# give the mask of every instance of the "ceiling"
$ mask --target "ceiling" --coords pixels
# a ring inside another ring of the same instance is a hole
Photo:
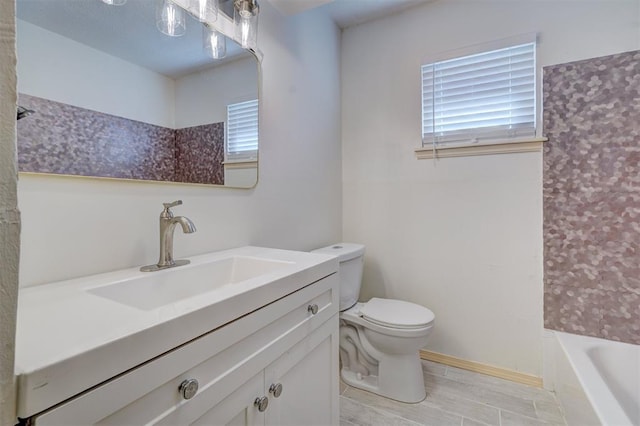
[[[359,24],[391,14],[398,12],[416,5],[430,2],[435,0],[269,0],[280,12],[286,15],[291,15],[303,12],[310,9],[316,8],[320,8],[331,16],[340,28],[345,28],[350,26]]]
[[[331,3],[335,0],[269,0],[270,3],[284,15],[293,15],[321,6],[325,4]]]
[[[234,60],[241,56],[250,55],[233,42],[227,39],[227,54],[224,59],[214,60],[205,54],[202,47],[202,24],[188,15],[185,35],[178,37],[165,36],[157,30],[155,25],[157,0],[131,0],[122,6],[111,6],[97,0],[17,0],[16,5],[17,18],[122,59],[167,76],[174,78]],[[230,2],[226,0],[221,2],[221,9]]]
[[[155,8],[158,0],[130,0],[123,6],[109,6],[98,0],[17,0],[17,18],[125,60],[174,78],[234,60],[246,53],[233,42],[227,40],[227,56],[222,60],[212,60],[202,51],[202,25],[191,17],[187,17],[187,31],[184,36],[175,38],[162,35],[155,27]],[[354,25],[400,11],[413,6],[434,0],[268,0],[283,14],[292,15],[316,8],[326,12],[342,28]],[[232,14],[232,0],[220,0],[222,10]]]

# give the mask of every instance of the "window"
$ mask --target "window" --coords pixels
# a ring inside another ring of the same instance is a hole
[[[227,105],[227,133],[226,156],[226,161],[253,161],[257,159],[258,145],[258,99],[244,102]]]
[[[423,146],[467,142],[472,143],[484,140],[494,140],[525,137],[535,137],[536,123],[535,78],[535,42],[514,46],[427,64],[422,66],[422,134]]]

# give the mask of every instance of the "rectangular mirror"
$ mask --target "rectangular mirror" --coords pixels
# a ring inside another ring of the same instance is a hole
[[[257,184],[259,63],[254,54],[226,37],[226,55],[221,59],[214,59],[204,50],[205,26],[185,12],[186,33],[178,38],[160,33],[156,25],[156,10],[163,2],[155,0],[131,0],[120,6],[109,5],[100,0],[17,0],[18,104],[29,111],[18,122],[18,164],[21,172],[204,184],[248,188]],[[228,0],[222,3],[219,19],[231,19],[223,11],[233,4]]]

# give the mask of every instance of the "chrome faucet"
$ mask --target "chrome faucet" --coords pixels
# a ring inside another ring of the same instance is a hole
[[[196,231],[196,227],[190,219],[182,216],[174,217],[173,212],[169,209],[183,203],[180,199],[171,203],[163,203],[164,209],[159,218],[160,232],[160,255],[158,264],[148,265],[139,268],[143,272],[147,272],[156,271],[164,269],[189,264],[190,260],[173,260],[173,236],[176,225],[180,224],[184,233],[192,233]]]

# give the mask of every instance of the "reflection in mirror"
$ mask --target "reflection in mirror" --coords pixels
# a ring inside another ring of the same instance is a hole
[[[156,29],[155,14],[156,0],[134,0],[119,6],[109,5],[100,0],[17,0],[18,89],[20,106],[36,112],[18,122],[18,159],[20,171],[27,172],[223,185],[234,187],[253,187],[257,181],[258,133],[258,93],[259,65],[254,55],[227,38],[224,58],[213,59],[212,51],[204,49],[203,25],[186,13],[186,34],[178,38],[165,35]]]

